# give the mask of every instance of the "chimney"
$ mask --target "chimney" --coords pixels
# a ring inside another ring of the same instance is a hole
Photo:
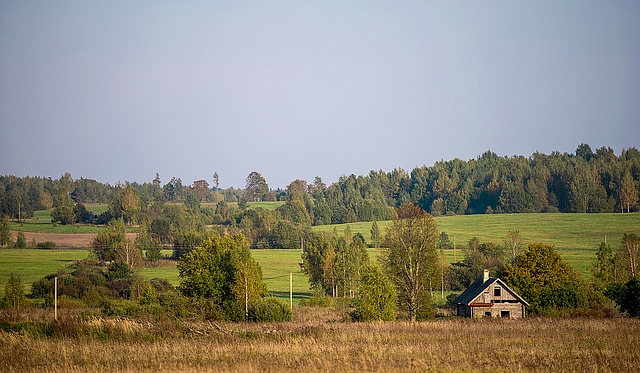
[[[483,283],[489,280],[489,270],[485,269],[484,271],[483,278]]]

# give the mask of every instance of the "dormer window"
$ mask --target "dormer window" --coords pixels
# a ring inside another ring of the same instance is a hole
[[[494,286],[493,293],[494,297],[500,297],[501,295],[501,288],[500,286],[496,286],[495,288]]]

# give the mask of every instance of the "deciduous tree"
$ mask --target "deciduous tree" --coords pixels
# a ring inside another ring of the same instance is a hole
[[[54,200],[54,209],[51,211],[52,223],[59,223],[63,225],[73,224],[75,220],[74,210],[74,206],[73,201],[70,195],[68,190],[64,187],[60,187],[58,191]]]
[[[359,321],[391,321],[396,319],[396,309],[397,293],[394,285],[384,274],[378,266],[366,266],[363,270],[361,280],[358,287],[358,297],[354,302],[355,308],[351,315],[354,320]]]
[[[381,262],[386,273],[396,286],[400,306],[407,311],[410,320],[415,321],[418,315],[429,314],[432,307],[430,303],[430,291],[440,285],[440,262],[437,249],[437,227],[434,219],[417,206],[410,204],[406,204],[399,207],[397,213],[398,217],[387,230],[386,242],[387,246],[382,255]]]
[[[376,220],[372,224],[370,232],[371,236],[371,241],[373,244],[375,248],[379,248],[380,244],[380,237],[381,237],[379,228]]]
[[[621,181],[620,188],[620,193],[619,197],[620,203],[620,208],[622,212],[630,212],[632,208],[636,208],[638,203],[638,190],[636,186],[632,176],[628,169],[626,169]]]
[[[615,283],[622,283],[627,277],[623,261],[621,256],[612,251],[611,245],[603,241],[599,246],[596,255],[596,260],[590,269],[597,285],[606,288]]]
[[[266,195],[269,190],[268,184],[263,176],[259,172],[254,171],[249,174],[246,180],[245,193],[245,197],[250,201],[262,201]]]
[[[20,278],[16,274],[11,273],[8,281],[5,287],[5,303],[9,305],[12,308],[19,308],[21,304],[25,298],[24,290],[24,286]]]
[[[5,216],[3,216],[0,220],[0,246],[3,247],[7,246],[11,241],[12,238],[11,233],[9,226],[9,218]]]
[[[634,233],[624,233],[621,241],[623,250],[622,250],[621,254],[627,266],[628,272],[631,278],[638,276],[638,269],[640,265],[640,238]]]
[[[127,239],[126,237],[124,221],[121,219],[114,219],[109,222],[106,230],[98,233],[95,239],[91,241],[91,246],[98,260],[103,261],[112,261],[116,259],[116,254],[117,250],[120,246],[124,245]]]
[[[505,247],[507,251],[511,257],[511,262],[515,261],[516,258],[521,252],[524,241],[519,230],[511,230],[507,232],[507,236],[504,242]]]
[[[505,281],[530,304],[529,313],[552,313],[557,310],[574,308],[586,306],[586,298],[580,277],[558,253],[553,246],[537,243],[531,243],[526,251],[516,259],[515,264],[506,272]]]
[[[178,263],[178,268],[180,279],[180,291],[186,296],[202,299],[206,299],[214,303],[230,320],[242,320],[246,315],[249,307],[268,294],[267,288],[262,279],[261,269],[252,257],[248,243],[242,234],[227,236],[215,235],[206,240],[203,244],[182,257]]]

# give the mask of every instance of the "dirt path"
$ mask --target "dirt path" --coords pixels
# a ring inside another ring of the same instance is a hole
[[[35,239],[36,243],[42,243],[48,241],[56,242],[56,248],[76,248],[89,247],[92,240],[96,237],[96,233],[68,234],[38,233],[33,232],[24,232],[25,237],[28,245]],[[128,239],[134,240],[137,234],[135,233],[126,233]],[[17,236],[17,231],[12,231],[13,238],[14,242]]]

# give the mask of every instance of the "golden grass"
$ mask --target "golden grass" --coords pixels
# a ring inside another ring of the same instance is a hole
[[[453,319],[412,323],[399,321],[386,323],[350,323],[340,321],[341,316],[328,309],[296,308],[296,321],[289,323],[260,324],[256,323],[217,323],[206,322],[178,323],[176,332],[163,334],[160,330],[168,328],[147,321],[90,319],[83,322],[85,330],[93,330],[96,334],[84,334],[74,337],[34,337],[21,332],[0,332],[0,371],[74,372],[79,371],[150,371],[288,372],[363,371],[386,372],[445,371],[511,372],[516,371],[555,372],[561,371],[592,372],[635,372],[640,360],[640,319],[532,318],[517,320],[483,319],[479,320]],[[110,331],[111,337],[101,339],[99,331]]]

